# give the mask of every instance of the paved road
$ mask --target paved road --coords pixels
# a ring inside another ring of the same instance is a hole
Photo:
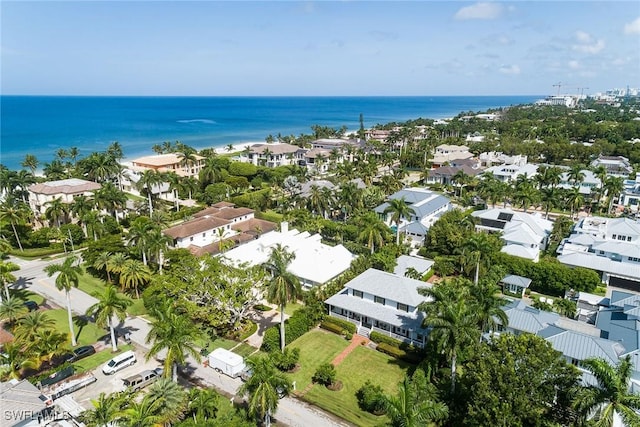
[[[21,269],[13,274],[18,278],[13,287],[19,289],[27,289],[46,297],[48,302],[66,308],[66,295],[55,287],[55,277],[48,277],[44,270],[47,265],[62,262],[60,258],[56,259],[27,261],[12,257],[11,261],[19,265]],[[347,422],[295,398],[286,397],[280,400],[275,417],[279,423],[290,426],[319,427],[335,426],[339,427],[350,426]],[[239,379],[233,379],[204,366],[191,358],[185,369],[193,380],[215,388],[233,397],[242,383]],[[149,347],[145,340],[150,327],[144,319],[137,317],[128,317],[120,327],[131,333],[131,338],[138,348],[139,359],[144,360],[144,354]],[[114,392],[119,386],[118,382],[112,377],[107,377],[93,385],[88,387],[78,396],[86,408],[91,406],[86,404],[89,399],[96,398],[101,391],[105,391],[112,387]],[[88,308],[96,302],[95,298],[74,287],[71,291],[72,311],[77,314],[84,314]],[[104,375],[99,372],[94,374],[98,377]],[[153,360],[148,363],[153,364]]]

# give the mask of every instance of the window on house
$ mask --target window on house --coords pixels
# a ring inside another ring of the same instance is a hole
[[[385,299],[381,297],[377,296],[374,296],[374,302],[377,303],[384,305],[385,303]]]
[[[206,233],[202,233],[202,236],[203,238],[206,237]]]
[[[190,239],[191,243],[194,239],[193,236],[191,236]]]
[[[408,312],[408,305],[406,304],[401,303],[397,303],[397,309],[403,311]]]
[[[361,298],[363,298],[363,292],[358,290],[353,290],[353,296]]]

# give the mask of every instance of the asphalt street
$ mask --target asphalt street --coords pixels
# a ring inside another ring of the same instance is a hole
[[[115,376],[109,377],[104,376],[98,367],[93,374],[98,378],[97,382],[74,394],[85,408],[90,408],[90,399],[94,399],[102,392],[116,391],[122,388],[122,378],[148,368],[152,368],[159,365],[158,360],[145,361],[145,354],[149,347],[146,338],[150,328],[148,322],[141,318],[130,316],[118,327],[130,333],[138,355],[138,363],[133,367],[127,368]],[[18,289],[27,289],[43,296],[50,302],[66,309],[66,294],[55,287],[55,277],[50,277],[43,271],[47,265],[62,262],[63,258],[29,261],[11,257],[11,260],[22,268],[14,273],[17,279],[12,287]],[[349,426],[350,424],[298,399],[287,397],[280,400],[275,418],[282,425],[306,427]],[[241,384],[240,379],[232,379],[209,368],[191,358],[184,370],[191,380],[202,385],[211,386],[229,396],[235,396]],[[96,302],[95,298],[74,287],[70,292],[72,309],[75,314],[84,314],[88,308]]]

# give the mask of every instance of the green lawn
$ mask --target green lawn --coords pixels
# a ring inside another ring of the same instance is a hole
[[[18,298],[23,301],[34,301],[40,306],[45,302],[45,298],[40,295],[25,289],[10,289],[9,292],[10,296]],[[2,290],[4,296],[4,291],[2,288]]]
[[[259,350],[258,349],[245,343],[242,343],[238,345],[238,346],[231,349],[234,353],[238,354],[246,358],[247,357],[252,354]]]
[[[102,293],[105,287],[105,283],[102,279],[97,278],[86,272],[84,272],[79,278],[79,289],[88,294],[93,296],[94,293]],[[142,299],[138,299],[132,298],[132,305],[127,309],[127,313],[134,316],[138,316],[148,314]]]
[[[291,316],[294,312],[300,308],[304,307],[304,304],[300,302],[295,302],[297,303],[290,303],[285,306],[285,314]],[[279,307],[276,309],[279,310]]]
[[[91,345],[97,342],[102,337],[108,334],[108,330],[97,327],[94,323],[84,321],[84,319],[74,315],[74,329],[78,345]],[[46,311],[47,316],[55,320],[56,324],[56,330],[69,335],[69,328],[66,308],[51,310]]]
[[[329,363],[343,350],[348,346],[349,342],[343,338],[335,334],[318,329],[314,329],[291,343],[289,347],[300,349],[300,369],[296,372],[292,374],[288,374],[292,381],[296,381],[296,390],[301,391],[312,382],[311,379],[314,374],[317,367],[324,363]]]
[[[115,354],[111,352],[111,346],[109,345],[108,347],[101,351],[95,354],[80,360],[77,362],[73,363],[76,373],[85,372],[96,368],[107,362],[109,360],[114,357]],[[131,345],[123,345],[118,347],[118,353],[133,349]]]
[[[387,393],[394,394],[398,384],[402,379],[411,365],[396,360],[386,355],[366,347],[356,347],[337,367],[337,379],[343,383],[343,388],[339,391],[332,391],[323,386],[316,384],[304,395],[303,399],[324,409],[350,422],[360,426],[373,426],[383,424],[389,420],[385,416],[378,417],[361,410],[358,406],[355,394],[360,387],[368,380],[381,386]],[[311,378],[319,365],[323,363],[329,363],[350,343],[343,338],[332,333],[320,330],[313,330],[293,342],[290,346],[301,349],[300,361],[301,369],[297,372],[289,375],[292,380],[296,382],[296,391],[303,391],[311,382]]]
[[[410,365],[399,361],[375,350],[364,347],[357,347],[342,363],[337,366],[337,377],[343,384],[343,388],[338,391],[332,391],[321,385],[316,385],[305,395],[304,399],[340,417],[360,426],[373,426],[385,423],[388,419],[384,416],[377,416],[361,410],[358,405],[356,395],[357,390],[368,380],[380,386],[389,394],[396,394],[397,384],[402,380]]]
[[[228,350],[238,345],[238,342],[220,337],[216,337],[214,340],[208,337],[204,337],[204,338],[196,341],[195,343],[197,347],[203,348],[207,347],[211,351],[217,348],[223,348]]]

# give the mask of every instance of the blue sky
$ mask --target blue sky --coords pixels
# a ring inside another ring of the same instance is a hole
[[[640,1],[514,1],[510,2],[418,1],[333,1],[191,2],[183,1],[39,2],[1,1],[1,94],[132,95],[216,95],[487,95],[550,94],[559,91],[553,85],[562,81],[561,93],[594,93],[617,87],[640,87]]]

